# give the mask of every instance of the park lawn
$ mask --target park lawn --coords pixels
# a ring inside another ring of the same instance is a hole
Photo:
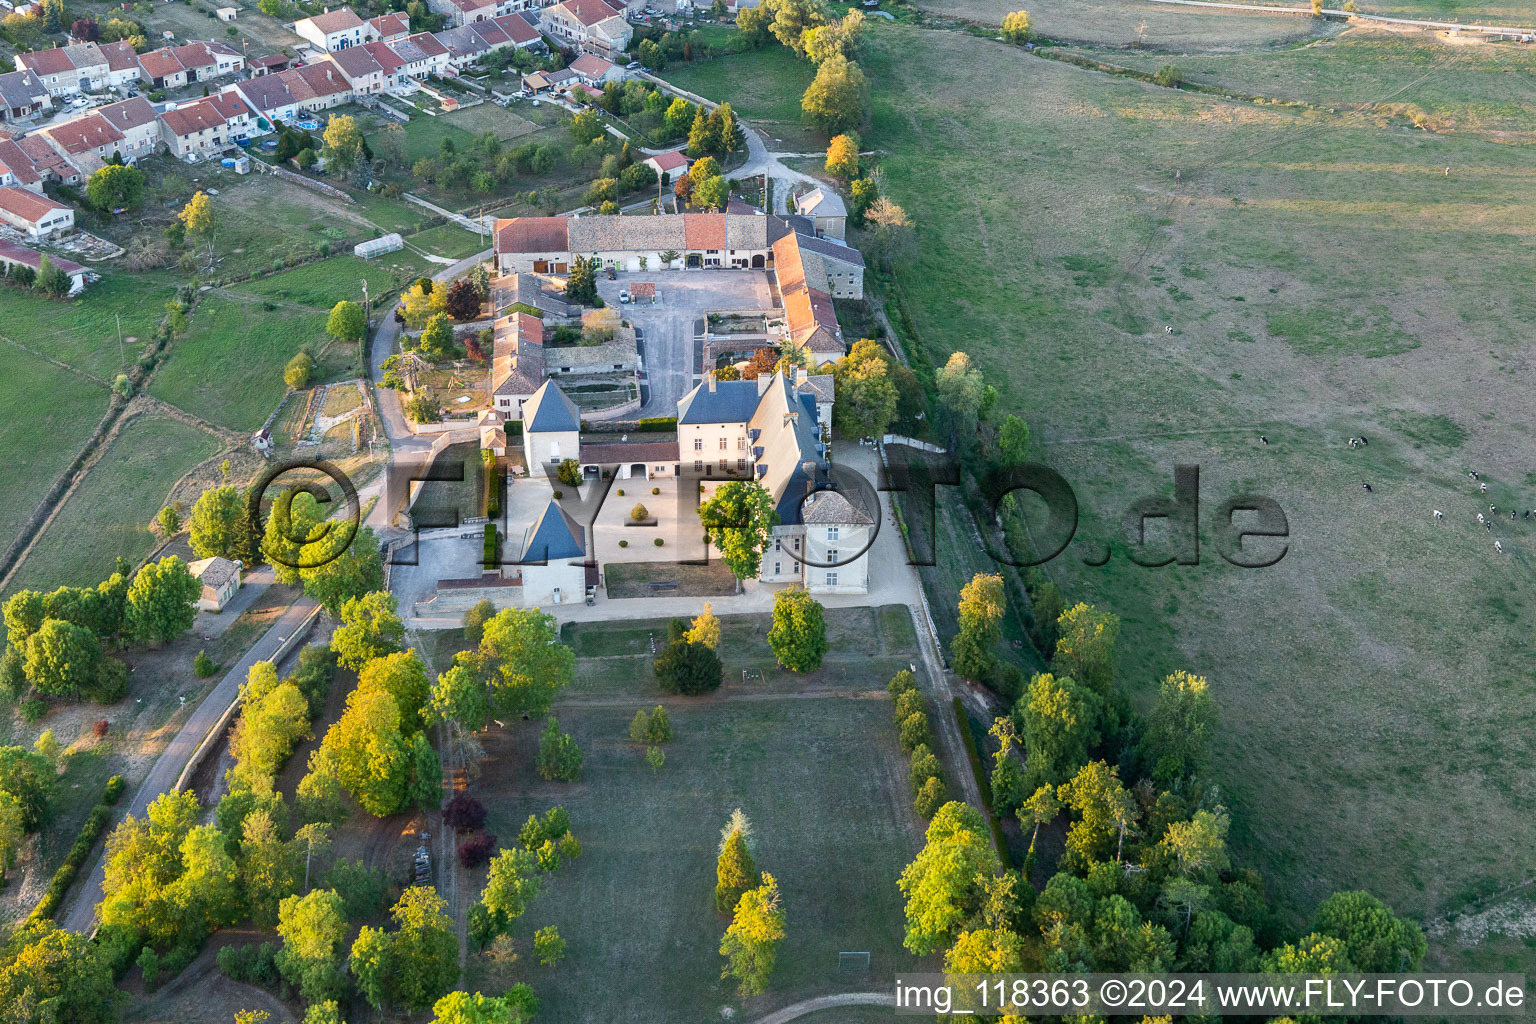
[[[0,374],[0,402],[10,426],[0,433],[0,462],[7,470],[0,478],[0,536],[7,547],[62,471],[67,467],[108,409],[109,393],[105,387],[37,357],[2,344],[6,370]]]
[[[407,279],[417,274],[418,262],[415,253],[399,252],[388,254],[372,261],[349,255],[341,255],[238,286],[234,291],[328,310],[341,300],[362,301],[361,282],[367,280],[370,299],[402,290]]]
[[[783,45],[766,45],[760,49],[691,64],[670,65],[659,75],[675,86],[716,101],[729,101],[737,112],[748,119],[798,122],[802,119],[801,98],[814,76],[814,68]]]
[[[1034,456],[1064,474],[1079,499],[1078,539],[1044,571],[1071,600],[1092,601],[1122,617],[1118,664],[1123,686],[1146,708],[1162,674],[1180,667],[1208,676],[1223,714],[1213,770],[1235,812],[1234,847],[1297,921],[1331,890],[1364,887],[1424,922],[1464,908],[1469,892],[1502,892],[1525,879],[1517,865],[1536,835],[1519,809],[1536,787],[1536,749],[1522,648],[1536,618],[1528,592],[1515,584],[1536,558],[1536,528],[1502,521],[1491,538],[1472,519],[1478,504],[1529,505],[1528,424],[1536,413],[1529,390],[1514,387],[1533,304],[1517,284],[1536,271],[1522,152],[1472,137],[1389,127],[1349,114],[1241,104],[1089,72],[960,33],[876,25],[863,61],[875,88],[870,144],[881,151],[887,190],[916,222],[916,256],[893,287],[918,329],[913,358],[941,365],[951,350],[967,350],[999,393],[996,416],[1015,411],[1031,422]],[[1130,564],[1120,521],[1142,495],[1170,495],[1174,464],[1202,467],[1202,562],[1152,569]],[[1218,504],[1238,492],[1271,495],[1286,512],[1291,532],[1287,557],[1266,570],[1238,570],[1217,556],[1209,526]],[[1490,492],[1469,485],[1467,469],[1479,468]],[[1372,444],[1355,452],[1344,441],[1364,433]],[[953,603],[954,592],[929,591],[933,604]]]
[[[198,465],[221,451],[220,440],[205,430],[159,414],[144,413],[129,420],[39,540],[11,583],[10,591],[27,587],[49,590],[61,585],[94,585],[107,576],[119,555],[135,565],[160,543],[148,527],[178,480]]]
[[[1449,46],[1429,35],[1396,32],[1368,25],[1346,28],[1336,36],[1306,46],[1217,55],[1087,51],[1089,56],[1151,73],[1174,62],[1185,81],[1224,88],[1243,94],[1299,101],[1327,107],[1369,103],[1362,119],[1422,124],[1435,131],[1476,132],[1507,142],[1530,142],[1529,91],[1510,88],[1512,77],[1527,79],[1536,71],[1536,52],[1528,46],[1490,44]]]
[[[158,398],[221,426],[248,432],[259,428],[287,391],[282,376],[284,365],[304,346],[309,346],[317,363],[315,382],[357,375],[357,346],[334,343],[325,334],[327,314],[322,310],[281,306],[266,311],[261,300],[233,291],[210,292],[197,307],[190,331],[176,342],[170,355],[155,377],[150,391]]]
[[[563,1022],[719,1019],[724,1006],[750,1019],[778,1006],[849,987],[851,979],[839,973],[839,952],[869,951],[871,980],[932,965],[902,950],[902,900],[895,880],[922,843],[923,824],[912,811],[906,764],[897,742],[882,677],[867,663],[860,684],[827,695],[801,696],[753,681],[698,698],[657,697],[645,686],[616,691],[590,684],[593,658],[583,658],[578,682],[555,703],[554,714],[585,751],[583,774],[576,783],[543,783],[533,769],[540,721],[516,722],[487,736],[484,770],[470,791],[490,809],[486,829],[511,840],[527,817],[559,803],[569,811],[583,855],[554,874],[514,931],[523,946],[535,929],[554,924],[568,944],[568,956],[555,969],[539,967],[526,955],[518,970],[541,997],[540,1019]],[[728,921],[713,909],[714,862],[721,824],[739,806],[752,821],[757,865],[779,879],[787,916],[787,933],[767,995],[743,1003],[721,978],[718,945]],[[654,774],[626,733],[637,709],[665,703],[675,732],[662,769]],[[727,622],[728,644],[767,629],[767,615],[754,622]],[[487,976],[483,958],[472,955],[467,981],[472,989]],[[581,650],[605,631],[584,624],[577,630]],[[484,882],[479,869],[460,885],[472,897]],[[656,985],[656,964],[665,962],[668,984]],[[615,636],[646,625],[615,622]]]
[[[437,256],[456,259],[463,259],[490,248],[494,240],[488,235],[483,237],[454,223],[445,223],[424,230],[406,238],[408,243]]]
[[[124,368],[124,361],[131,363],[150,339],[157,325],[165,316],[164,304],[175,295],[170,277],[161,273],[133,274],[111,270],[77,298],[61,301],[45,299],[31,292],[7,289],[0,296],[0,338],[10,338],[32,349],[108,381]],[[120,358],[118,327],[119,316],[125,344]]]

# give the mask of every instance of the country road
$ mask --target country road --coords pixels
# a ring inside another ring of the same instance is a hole
[[[126,813],[142,817],[148,805],[158,796],[173,789],[191,755],[235,700],[251,666],[259,661],[269,659],[316,606],[316,601],[302,596],[274,624],[271,628],[217,684],[191,714],[162,751],[129,802]],[[99,858],[73,897],[73,904],[61,920],[63,928],[87,934],[92,930],[96,907],[103,895],[104,853]]]

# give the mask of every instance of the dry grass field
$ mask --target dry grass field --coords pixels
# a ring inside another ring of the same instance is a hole
[[[1536,523],[1502,520],[1490,536],[1473,519],[1478,510],[1536,507],[1529,317],[1536,312],[1520,284],[1532,273],[1528,154],[1469,135],[1430,133],[1341,107],[1333,114],[1225,101],[1089,72],[955,33],[882,26],[864,64],[877,84],[871,143],[881,148],[888,189],[917,221],[917,262],[901,274],[902,292],[935,361],[964,348],[1035,431],[1036,453],[1070,479],[1083,506],[1078,541],[1047,570],[1074,597],[1098,602],[1122,616],[1121,676],[1145,696],[1163,673],[1180,666],[1209,676],[1224,712],[1218,766],[1238,811],[1240,852],[1298,914],[1333,889],[1365,886],[1427,921],[1524,880],[1522,852],[1533,839],[1521,810],[1536,792],[1525,645],[1535,616],[1524,580],[1536,558]],[[1147,569],[1128,563],[1119,516],[1139,496],[1169,493],[1176,462],[1202,467],[1205,548],[1200,566]],[[1271,570],[1237,570],[1214,555],[1209,517],[1223,498],[1244,490],[1274,496],[1290,518],[1289,554]],[[1115,554],[1103,569],[1085,565],[1109,543]],[[1486,495],[1466,475],[1475,468],[1490,485]],[[1345,440],[1364,434],[1370,447],[1351,450]]]
[[[1031,12],[1035,32],[1046,39],[1123,47],[1186,48],[1203,51],[1226,51],[1290,43],[1329,31],[1328,25],[1302,15],[1266,14],[1175,6],[1131,0],[917,0],[917,6],[927,14],[998,26],[1006,14],[1023,8]]]

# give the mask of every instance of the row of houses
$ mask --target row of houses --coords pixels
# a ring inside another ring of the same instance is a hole
[[[52,109],[53,100],[114,89],[124,91],[139,85],[168,89],[219,79],[244,69],[245,59],[241,52],[217,41],[197,41],[138,54],[127,41],[107,43],[87,42],[17,54],[15,58],[16,71],[0,76],[0,117],[9,120],[29,117]]]
[[[496,22],[517,13],[535,32],[544,32],[563,45],[594,50],[612,56],[627,49],[633,36],[624,5],[614,6],[602,0],[566,0],[546,6],[534,0],[429,0],[429,8],[447,19],[449,28],[435,36],[446,45],[472,43],[474,36],[463,33],[477,25]],[[398,13],[364,20],[351,7],[342,7],[294,22],[293,31],[320,50],[335,53],[376,43],[387,43],[410,36],[408,21]],[[633,7],[643,6],[644,0],[637,0]]]
[[[833,299],[863,299],[864,261],[859,251],[841,242],[846,212],[830,191],[805,198],[800,205],[820,213],[820,217],[767,215],[733,202],[725,212],[646,215],[595,215],[504,219],[496,222],[495,255],[498,274],[567,274],[577,255],[594,261],[598,269],[612,265],[630,272],[670,265],[686,269],[749,269],[774,270],[785,312],[784,339],[810,354],[818,367],[846,353]]]

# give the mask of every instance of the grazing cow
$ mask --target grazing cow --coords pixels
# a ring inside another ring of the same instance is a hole
[[[1373,489],[1369,483],[1363,482],[1362,486],[1365,492],[1372,492]]]
[[[1437,510],[1433,510],[1433,519],[1439,520],[1444,519],[1444,515],[1440,510],[1436,509]]]
[[[1260,443],[1267,447],[1269,443],[1266,436],[1261,434],[1259,438]]]
[[[1496,506],[1490,503],[1489,509],[1489,513],[1492,514],[1496,512]]]
[[[1503,550],[1501,542],[1496,540],[1495,543],[1495,548],[1498,553],[1503,553]]]
[[[1480,489],[1482,493],[1487,493],[1487,485],[1484,481],[1484,483],[1480,483]]]
[[[1474,480],[1478,480],[1479,478],[1477,471],[1469,471],[1469,477]]]
[[[1478,522],[1481,524],[1485,523],[1485,518],[1482,513],[1478,513],[1476,516]]]

